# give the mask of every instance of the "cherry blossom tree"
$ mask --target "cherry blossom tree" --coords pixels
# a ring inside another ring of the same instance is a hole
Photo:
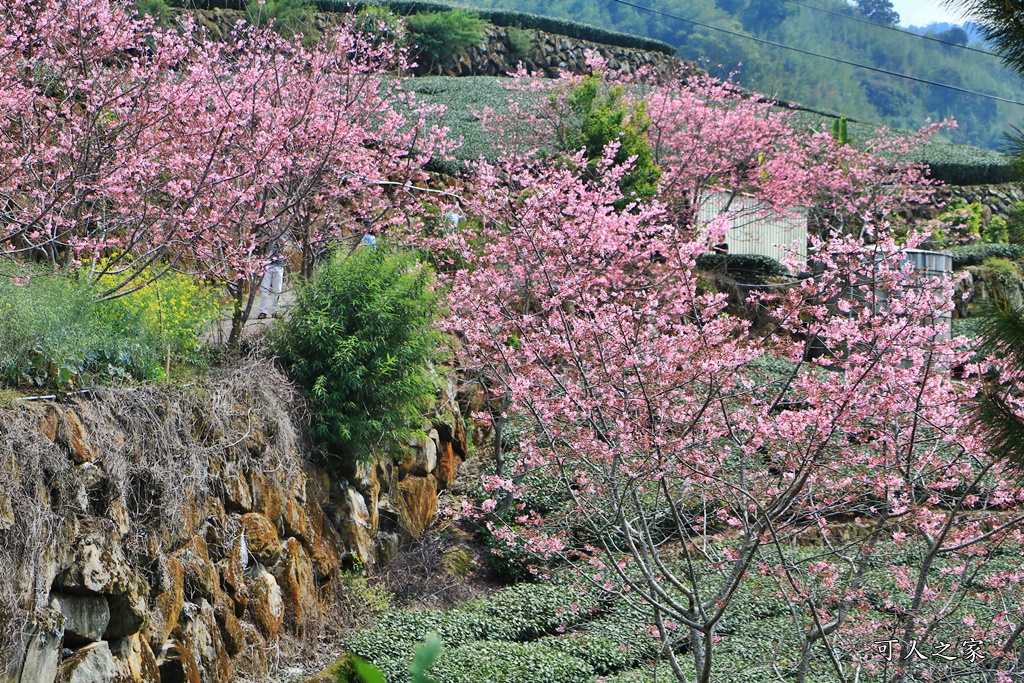
[[[19,0],[7,5],[0,16],[3,33],[0,82],[5,113],[0,151],[0,243],[8,253],[44,258],[60,266],[88,266],[104,297],[118,296],[145,284],[139,275],[176,268],[224,283],[235,302],[233,339],[247,316],[259,281],[273,253],[292,248],[301,254],[301,272],[309,274],[319,254],[355,221],[401,207],[401,194],[385,198],[382,183],[400,187],[422,178],[426,160],[445,153],[444,131],[426,123],[432,110],[420,107],[387,72],[401,67],[405,56],[392,45],[379,43],[342,25],[309,48],[264,29],[239,25],[226,41],[209,41],[184,17],[178,30],[158,30],[148,21],[135,21],[131,7],[108,0]]]
[[[715,677],[720,626],[753,576],[769,577],[786,603],[790,633],[800,652],[790,671],[798,681],[952,676],[967,671],[1006,681],[1019,670],[1021,502],[1024,495],[971,427],[963,406],[977,386],[951,377],[955,365],[977,374],[963,349],[936,333],[935,323],[950,306],[951,281],[915,274],[904,253],[924,236],[897,245],[887,219],[905,202],[926,200],[930,191],[920,169],[892,161],[912,140],[882,136],[859,152],[821,132],[800,130],[790,117],[702,80],[683,88],[653,90],[646,95],[662,177],[661,195],[619,211],[621,167],[610,144],[596,180],[580,178],[581,155],[569,164],[514,147],[498,164],[480,163],[467,207],[479,228],[443,245],[454,256],[448,327],[461,341],[466,368],[478,368],[510,415],[527,423],[514,467],[488,480],[485,513],[511,500],[513,516],[491,519],[496,535],[573,566],[582,578],[645,611],[678,680],[707,682]],[[706,287],[694,262],[724,236],[728,214],[703,222],[686,208],[711,190],[743,193],[780,210],[799,202],[824,208],[821,236],[812,237],[817,275],[749,295],[771,314],[766,330],[727,310],[727,296]],[[941,637],[974,643],[979,655],[972,662],[924,661],[915,646]],[[520,502],[535,478],[556,481],[569,504],[543,514]],[[869,590],[865,576],[881,567],[893,582],[885,590]]]

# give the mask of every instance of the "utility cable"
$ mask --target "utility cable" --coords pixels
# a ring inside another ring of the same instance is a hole
[[[988,56],[999,57],[996,53],[981,49],[942,40],[937,37],[915,33],[904,29],[874,22],[867,19],[820,7],[795,0],[785,0],[785,2],[816,11],[839,17],[844,19],[866,24],[916,38],[935,42],[947,46],[979,53]]]
[[[758,43],[841,64],[932,86],[944,88],[950,90],[1018,106],[1024,107],[1024,102],[1009,99],[960,87],[920,78],[831,56],[825,55],[752,36],[743,33],[710,25],[649,7],[636,4],[627,0],[612,0],[619,4],[723,33],[753,41]]]

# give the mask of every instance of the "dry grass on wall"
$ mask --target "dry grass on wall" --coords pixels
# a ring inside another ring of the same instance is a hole
[[[18,401],[0,409],[0,595],[0,679],[9,663],[2,653],[18,652],[34,619],[46,606],[50,589],[72,539],[92,523],[112,524],[121,530],[121,547],[130,565],[143,570],[155,556],[175,550],[205,523],[201,506],[208,496],[223,497],[218,477],[224,466],[271,475],[286,486],[302,476],[302,453],[309,451],[296,425],[304,423],[305,410],[295,390],[271,362],[259,361],[213,376],[200,387],[150,387],[102,389],[64,402]]]

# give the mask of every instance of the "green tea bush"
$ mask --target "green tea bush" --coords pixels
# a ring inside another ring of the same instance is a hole
[[[429,267],[418,263],[413,252],[391,252],[387,245],[379,244],[373,249],[362,247],[349,254],[338,253],[325,261],[308,282],[299,286],[294,310],[281,326],[276,347],[298,381],[312,395],[313,433],[329,453],[345,457],[366,457],[372,447],[409,438],[414,431],[413,426],[429,407],[435,394],[436,380],[431,368],[442,339],[433,326],[439,302]]]
[[[757,255],[708,253],[697,256],[696,265],[699,270],[724,272],[759,277],[784,277],[790,275],[785,267],[778,261],[768,256]]]
[[[552,584],[521,584],[504,589],[480,604],[477,608],[483,614],[498,620],[502,623],[501,635],[502,639],[521,641],[534,639],[553,632],[560,627],[568,627],[580,623],[589,617],[597,604],[593,596],[569,586]]]
[[[954,270],[970,266],[980,265],[990,258],[1002,258],[1016,260],[1024,257],[1024,246],[1016,244],[991,244],[982,243],[953,247],[947,251],[952,254]]]
[[[603,676],[636,666],[641,662],[653,658],[658,649],[659,642],[645,627],[643,618],[629,607],[619,607],[603,617],[583,624],[579,630],[562,636],[549,636],[541,639],[537,642],[578,658],[588,663],[598,674]]]
[[[984,208],[980,203],[968,203],[960,198],[955,198],[948,203],[947,208],[939,217],[933,229],[930,240],[934,248],[943,249],[965,242],[975,240],[981,236],[982,219]]]
[[[47,273],[12,267],[7,268],[29,278],[21,287],[8,277],[0,278],[0,382],[15,386],[68,390],[94,383],[163,379],[166,361],[193,361],[199,349],[199,336],[217,312],[216,298],[188,276],[169,275],[126,296],[106,301],[99,300],[98,293],[107,283],[105,278],[90,286],[85,273]]]
[[[410,34],[411,40],[420,55],[433,65],[439,64],[444,57],[463,54],[468,48],[482,44],[485,40],[488,23],[476,15],[463,10],[453,10],[441,12],[428,12],[411,15],[406,20],[406,26]]]
[[[437,633],[445,647],[452,647],[470,641],[504,637],[509,631],[500,618],[481,612],[460,610],[439,611],[435,610],[410,610],[391,612],[383,616],[374,627],[360,632],[348,641],[347,646],[349,651],[380,666],[382,661],[407,662],[412,658],[417,644],[425,639],[432,632]]]
[[[432,671],[433,677],[440,683],[559,683],[592,683],[595,672],[591,667],[580,659],[546,646],[534,643],[519,643],[496,641],[483,641],[464,645],[445,652]]]

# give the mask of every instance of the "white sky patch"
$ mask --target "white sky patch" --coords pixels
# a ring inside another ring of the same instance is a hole
[[[905,26],[926,26],[934,22],[947,22],[955,24],[962,24],[965,20],[960,12],[952,9],[944,3],[937,0],[892,0],[893,7],[900,14],[900,25]]]

